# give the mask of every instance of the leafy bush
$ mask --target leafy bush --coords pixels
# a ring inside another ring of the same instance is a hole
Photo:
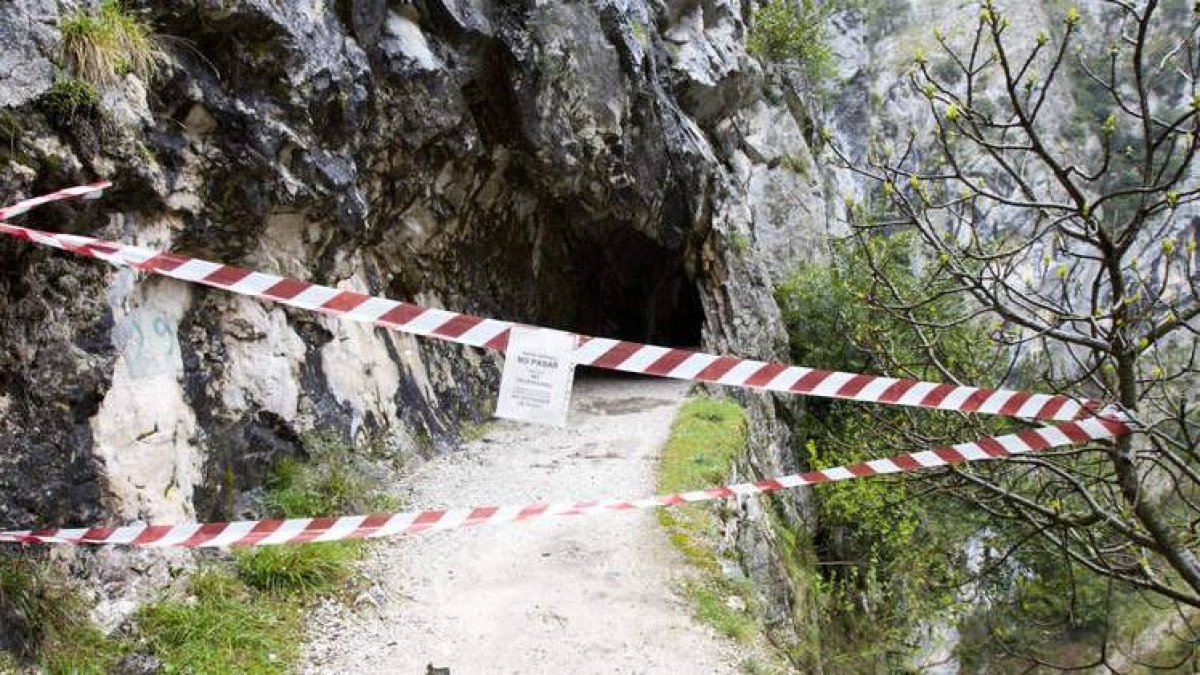
[[[832,56],[824,26],[827,11],[813,0],[770,0],[766,4],[755,10],[747,43],[748,50],[753,55],[766,61],[798,61],[813,79],[826,75],[831,67]]]
[[[62,37],[62,56],[65,67],[76,76],[95,86],[107,86],[116,82],[120,76],[131,72],[145,79],[153,75],[161,58],[161,54],[152,30],[139,18],[127,10],[116,0],[104,0],[96,13],[86,7],[79,7],[60,19],[59,26]]]
[[[813,600],[821,623],[819,646],[806,649],[826,668],[841,672],[865,672],[900,668],[913,649],[911,637],[917,626],[956,609],[964,540],[979,525],[947,499],[917,497],[927,489],[927,478],[917,473],[832,483],[813,491],[818,523],[811,542],[818,558]],[[872,309],[867,299],[880,292],[857,270],[885,267],[896,285],[933,290],[943,283],[938,265],[913,258],[910,237],[898,235],[837,246],[834,265],[812,265],[800,270],[777,288],[776,299],[788,328],[793,362],[813,367],[856,372],[898,373],[922,379],[941,379],[940,373],[916,365],[927,349],[944,365],[984,383],[996,380],[996,359],[981,326],[965,321],[925,335]],[[931,444],[956,442],[974,432],[958,417],[937,412],[867,407],[846,401],[805,400],[805,412],[794,428],[800,464],[816,469],[846,465],[892,455],[908,445],[907,432],[919,428]],[[961,307],[947,300],[912,309],[922,320],[934,325],[960,315]],[[988,419],[988,433],[1001,431],[1005,421]]]

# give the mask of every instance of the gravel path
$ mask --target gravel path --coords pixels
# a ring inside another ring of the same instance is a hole
[[[449,669],[452,675],[490,673],[736,673],[737,649],[692,618],[692,606],[673,591],[688,571],[649,511],[635,514],[609,514],[435,533],[381,543],[364,563],[364,571],[376,585],[349,608],[329,602],[312,617],[303,673],[425,673],[427,665]],[[404,485],[413,508],[519,503],[579,498],[634,497],[652,493],[659,453],[688,385],[653,379],[581,379],[576,383],[569,428],[557,430],[505,422],[494,424],[485,439],[462,452],[432,460],[415,471]]]

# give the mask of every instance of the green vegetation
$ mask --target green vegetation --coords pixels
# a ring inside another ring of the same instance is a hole
[[[41,107],[54,118],[64,121],[70,121],[80,116],[90,117],[98,111],[100,99],[95,87],[83,80],[67,76],[60,76],[46,93],[39,100]]]
[[[198,574],[191,581],[192,600],[165,600],[142,608],[136,615],[141,646],[162,659],[164,673],[225,673],[229,672],[284,673],[297,656],[298,639],[302,626],[301,606],[285,597],[255,592],[227,573],[209,570]]]
[[[296,546],[268,546],[235,553],[238,577],[248,585],[259,590],[277,592],[288,592],[303,596],[308,596],[332,592],[343,586],[351,576],[353,562],[361,556],[363,543],[355,541],[316,543]]]
[[[0,144],[7,146],[11,151],[12,147],[21,136],[22,132],[22,127],[19,119],[16,114],[8,110],[0,109]]]
[[[684,583],[684,592],[695,604],[697,617],[724,635],[743,643],[754,645],[765,632],[756,612],[756,597],[752,583],[746,579],[734,579],[725,574],[719,549],[719,523],[712,506],[707,504],[693,504],[658,510],[658,516],[672,543],[699,573]],[[742,408],[732,400],[701,397],[687,401],[673,425],[670,437],[663,451],[657,487],[660,493],[674,493],[720,484],[728,478],[734,458],[746,449],[746,426]],[[758,661],[750,659],[744,669],[759,669]]]
[[[797,61],[812,79],[818,79],[828,74],[832,63],[832,56],[824,24],[828,11],[824,5],[811,0],[772,0],[755,10],[747,42],[748,51],[759,59],[775,62]]]
[[[776,520],[777,539],[791,579],[798,625],[814,627],[789,649],[794,663],[828,672],[893,672],[911,667],[917,628],[941,621],[957,626],[962,637],[957,653],[964,668],[1005,672],[1027,668],[1030,656],[1065,665],[1098,655],[1098,644],[1108,639],[1112,649],[1129,649],[1143,631],[1164,620],[1165,612],[1131,589],[1062,558],[1061,551],[1031,538],[1020,523],[994,519],[972,507],[967,485],[950,474],[914,473],[822,485],[813,492],[817,526],[809,542]],[[810,366],[858,372],[885,372],[928,380],[944,380],[934,363],[968,382],[996,386],[1006,379],[1020,386],[1023,368],[1010,368],[1009,354],[989,339],[987,325],[957,319],[969,313],[963,301],[950,294],[939,261],[918,261],[911,236],[895,235],[889,238],[865,238],[835,246],[834,264],[806,266],[778,287],[776,297],[789,330],[792,360]],[[1018,429],[1015,421],[993,418],[972,421],[944,413],[863,406],[839,401],[808,400],[795,428],[800,463],[817,469],[849,464],[911,450],[917,433],[924,448]],[[869,301],[885,296],[880,277],[903,296],[920,295],[936,299],[909,308],[910,322],[877,310]],[[1024,470],[1004,483],[1007,490],[1033,495],[1041,488],[1035,476]],[[977,579],[966,576],[968,541],[987,563]],[[960,470],[995,481],[1005,465],[968,466]],[[877,280],[850,271],[877,269]],[[1070,508],[1069,497],[1063,497],[1056,508]]]
[[[133,73],[146,80],[154,74],[160,58],[160,51],[151,28],[116,0],[104,0],[96,13],[86,7],[79,7],[60,18],[59,26],[62,37],[62,64],[74,75],[94,86],[101,87],[113,84],[124,74]]]
[[[649,47],[647,27],[640,21],[635,19],[631,21],[630,26],[631,32],[633,36],[643,48]]]
[[[751,244],[750,240],[744,233],[735,231],[729,235],[729,242],[732,249],[737,255],[741,256],[750,250]]]
[[[87,619],[89,607],[79,592],[48,562],[22,557],[0,559],[0,632],[11,648],[10,661],[35,663],[48,673],[105,673],[124,655],[136,652],[153,654],[163,661],[163,673],[286,673],[298,654],[296,637],[302,628],[303,612],[317,597],[351,588],[354,562],[366,548],[364,542],[352,541],[248,549],[235,552],[232,561],[217,561],[193,577],[186,598],[174,593],[140,608],[128,629],[107,637]],[[305,439],[307,463],[289,458],[280,462],[270,477],[263,501],[269,516],[285,518],[319,516],[397,508],[396,500],[379,494],[378,486],[351,447],[334,437],[316,435]]]
[[[302,610],[319,596],[349,589],[353,576],[353,564],[366,548],[360,540],[285,546],[269,546],[236,551],[232,572],[219,568],[203,572],[192,580],[193,602],[167,599],[139,611],[137,633],[142,644],[164,661],[165,672],[286,672],[296,657],[296,637],[302,625]],[[304,438],[307,462],[285,457],[269,476],[263,502],[269,516],[283,518],[318,517],[396,508],[395,500],[380,495],[377,484],[351,446],[331,435],[312,435]]]
[[[87,618],[90,607],[76,586],[69,581],[58,567],[47,560],[19,554],[0,558],[0,632],[11,651],[8,658],[15,662],[20,659],[36,662],[47,673],[102,672],[123,655],[127,647],[122,641],[107,638]]]
[[[492,427],[492,422],[488,421],[477,423],[466,422],[460,427],[459,434],[461,442],[466,443],[473,443],[482,440],[490,431]]]
[[[780,165],[781,167],[794,173],[803,178],[809,178],[810,170],[809,162],[801,155],[785,152],[780,156]]]
[[[811,542],[788,536],[782,523],[777,527],[794,585],[807,594],[808,608],[799,608],[816,616],[818,642],[796,644],[794,657],[807,667],[846,672],[904,669],[914,649],[910,639],[918,625],[954,611],[962,561],[962,541],[977,523],[960,515],[948,500],[918,499],[926,480],[919,474],[902,474],[895,477],[833,483],[814,491],[817,526]],[[898,284],[925,288],[939,283],[936,266],[914,274],[910,237],[871,240],[864,249],[838,247],[835,265],[804,267],[779,287],[776,296],[789,330],[792,360],[810,366],[857,372],[878,372],[917,363],[922,350],[932,349],[943,363],[970,373],[978,383],[994,380],[995,357],[989,357],[979,327],[963,324],[938,332],[932,341],[872,310],[864,300],[876,291],[862,275],[842,273],[874,265],[892,270]],[[956,417],[932,412],[871,408],[839,401],[809,400],[795,430],[800,465],[829,468],[892,455],[905,446],[904,430],[915,425],[934,443],[967,437],[974,431]],[[915,309],[930,322],[953,314],[956,309],[949,300]],[[904,374],[922,379],[941,379],[937,372],[916,368]]]
[[[264,501],[270,516],[281,518],[322,517],[374,511],[394,511],[399,506],[396,500],[378,493],[378,484],[342,440],[326,435],[314,435],[304,439],[309,462],[303,463],[292,457],[285,457],[268,479]],[[361,556],[365,545],[362,541],[341,541],[298,546],[260,547],[235,553],[238,577],[258,590],[293,593],[302,596],[328,593],[344,586],[351,576],[353,562]]]

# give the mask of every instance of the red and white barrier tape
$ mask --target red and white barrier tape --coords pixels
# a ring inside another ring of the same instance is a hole
[[[581,335],[575,356],[576,364],[685,380],[856,401],[998,415],[1020,418],[1063,421],[1101,412],[1103,402],[1003,389],[990,389],[815,369]],[[0,233],[123,266],[371,324],[398,331],[503,351],[514,323],[410,304],[179,255],[76,235],[50,233],[0,222]],[[104,182],[62,190],[0,210],[0,221],[53,201],[94,196],[111,184]]]
[[[22,201],[7,207],[0,208],[0,221],[4,221],[16,216],[21,215],[38,206],[54,202],[72,199],[98,199],[101,195],[103,189],[112,186],[109,181],[100,181],[95,183],[67,188],[48,194]]]
[[[113,528],[61,529],[0,532],[0,543],[48,543],[86,545],[118,544],[131,546],[185,548],[289,544],[397,536],[480,525],[518,522],[552,517],[585,515],[604,512],[625,512],[772,492],[806,485],[943,466],[968,461],[989,460],[1096,440],[1111,439],[1129,432],[1126,425],[1117,421],[1093,417],[928,451],[907,454],[845,466],[764,480],[633,500],[584,501],[512,506],[493,506],[387,514],[176,525],[131,525]]]
[[[1101,410],[1101,402],[1007,390],[995,390],[821,370],[582,336],[576,354],[576,363],[628,372],[818,396],[1035,419],[1076,420],[933,450],[766,480],[632,500],[587,501],[502,507],[496,506],[359,516],[176,525],[146,525],[0,532],[0,543],[118,544],[178,548],[265,545],[382,537],[470,526],[612,511],[629,511],[758,494],[807,485],[997,458],[1121,436],[1131,431],[1121,410]],[[504,351],[512,323],[418,306],[182,256],[82,236],[52,233],[0,223],[0,233],[116,264],[406,332]],[[100,183],[63,190],[0,210],[0,221],[56,200],[93,197],[110,184]],[[1104,416],[1075,419],[1095,412]]]

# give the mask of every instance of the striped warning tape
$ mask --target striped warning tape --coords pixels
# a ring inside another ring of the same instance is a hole
[[[991,389],[824,370],[581,335],[575,355],[576,364],[685,380],[856,401],[1009,416],[1019,418],[1064,421],[1102,412],[1103,402],[1003,389]],[[0,233],[119,265],[370,324],[398,331],[503,351],[514,323],[410,304],[184,256],[76,235],[60,234],[0,223]],[[66,189],[0,210],[0,222],[51,201],[94,196],[111,184],[104,182]]]
[[[71,199],[98,199],[101,195],[103,189],[112,186],[109,181],[100,181],[94,183],[66,188],[52,193],[25,200],[9,206],[0,208],[0,222],[16,216],[21,215],[36,207],[53,202]]]
[[[1101,402],[1007,390],[994,390],[821,370],[582,336],[575,360],[580,364],[674,378],[836,398],[1037,419],[1074,420],[1004,436],[982,439],[944,448],[766,480],[632,500],[583,501],[503,507],[495,506],[359,516],[173,525],[146,525],[0,532],[0,543],[114,544],[181,548],[263,545],[380,537],[462,527],[609,511],[630,511],[763,493],[807,485],[991,459],[1130,434],[1129,415],[1116,408],[1101,409]],[[0,233],[120,265],[419,335],[500,350],[505,349],[511,323],[408,304],[182,256],[81,236],[52,233],[0,223]],[[96,197],[108,182],[63,190],[0,210],[0,221],[54,200]]]
[[[1091,416],[1084,419],[956,445],[949,447],[771,479],[631,500],[576,501],[552,504],[539,503],[515,506],[492,506],[386,514],[175,525],[135,525],[78,529],[50,529],[0,532],[0,543],[49,543],[83,545],[123,545],[149,547],[186,548],[291,544],[396,536],[490,524],[509,523],[564,516],[575,516],[606,512],[626,512],[766,493],[808,485],[938,467],[969,461],[989,460],[1092,441],[1110,439],[1130,432],[1123,422]]]

